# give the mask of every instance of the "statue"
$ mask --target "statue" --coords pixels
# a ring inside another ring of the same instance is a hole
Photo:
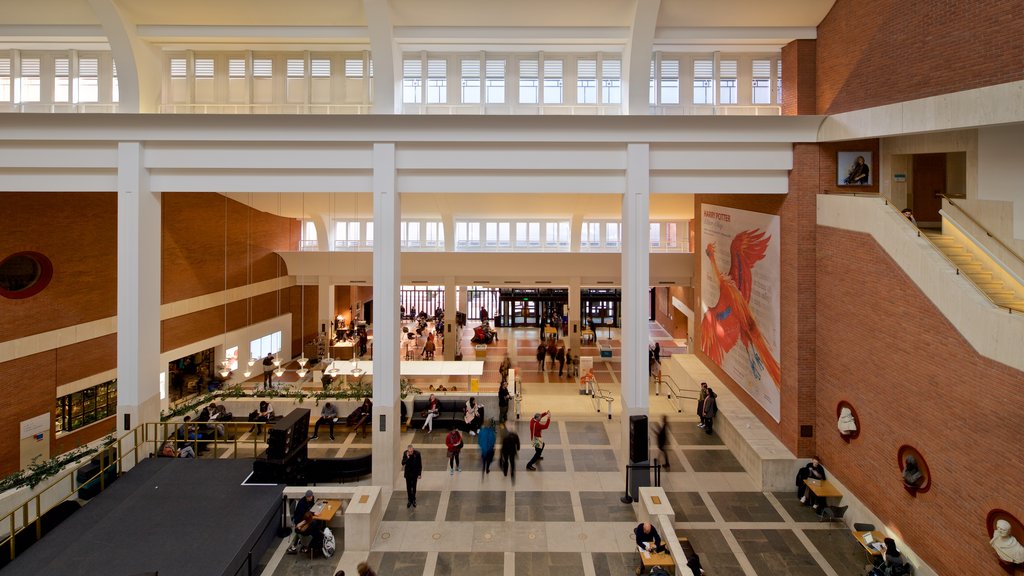
[[[838,421],[838,429],[843,436],[854,434],[857,430],[857,424],[851,409],[845,405],[841,409]]]
[[[916,459],[912,454],[906,457],[903,473],[904,482],[907,486],[914,487],[919,487],[924,480],[924,476],[920,470]]]
[[[1010,532],[1011,527],[1009,522],[1003,519],[996,521],[996,527],[990,543],[997,554],[1002,561],[1016,564],[1020,564],[1024,563],[1024,547],[1020,543]]]

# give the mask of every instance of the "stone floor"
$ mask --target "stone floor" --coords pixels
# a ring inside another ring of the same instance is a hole
[[[268,567],[264,574],[332,576],[337,568],[365,560],[382,576],[548,576],[624,576],[633,574],[638,560],[631,530],[639,522],[634,506],[620,502],[624,484],[620,421],[595,413],[588,397],[576,395],[576,384],[552,372],[535,370],[536,329],[502,329],[500,347],[489,351],[486,369],[495,371],[507,350],[522,371],[525,393],[530,399],[516,425],[521,438],[528,438],[528,420],[534,411],[552,410],[554,418],[545,434],[544,458],[533,473],[524,469],[534,450],[525,441],[517,463],[516,483],[502,475],[496,461],[490,474],[483,475],[474,437],[467,437],[461,460],[462,471],[449,474],[443,441],[446,430],[436,429],[431,435],[415,429],[403,434],[402,444],[411,443],[423,453],[424,470],[415,508],[407,508],[404,483],[400,478],[389,491],[383,519],[369,556],[350,553],[330,559],[283,555],[284,541],[260,563]],[[662,485],[676,514],[675,536],[688,538],[709,576],[802,575],[853,576],[864,574],[866,558],[851,534],[841,526],[819,523],[814,513],[789,493],[762,493],[721,439],[698,428],[693,401],[679,414],[663,396],[651,396],[651,415],[668,414],[670,424],[669,469],[662,472]],[[372,438],[342,432],[334,442],[323,436],[311,446],[311,454],[350,456],[368,453]],[[611,361],[595,358],[596,373],[611,383],[618,382],[618,356]],[[652,335],[666,349],[672,341],[663,331],[652,327]]]

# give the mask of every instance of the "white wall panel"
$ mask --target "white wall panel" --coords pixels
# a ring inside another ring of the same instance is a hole
[[[485,174],[475,173],[460,174],[456,173],[435,174],[425,173],[410,174],[401,172],[398,177],[398,190],[403,193],[563,193],[622,194],[625,184],[624,172],[609,172],[603,175],[589,171],[584,173],[526,174],[509,172],[500,174],[490,173]]]
[[[361,192],[371,189],[371,173],[345,173],[325,171],[282,171],[262,172],[254,170],[220,171],[182,171],[152,170],[151,175],[151,188],[157,192],[253,192],[257,193],[280,192]]]
[[[514,147],[484,144],[479,146],[452,146],[402,145],[397,149],[397,166],[399,170],[456,170],[460,169],[517,170],[625,170],[625,146],[582,147],[568,144],[561,146],[541,145],[526,147]]]
[[[783,171],[696,171],[658,172],[651,174],[651,193],[667,193],[704,194],[716,193],[739,194],[787,194],[789,181],[788,173]]]
[[[255,146],[245,143],[210,145],[196,145],[192,143],[160,143],[147,146],[145,160],[147,168],[153,169],[176,168],[277,169],[298,169],[369,170],[371,166],[371,147],[367,145],[341,146],[325,144],[321,145],[299,144],[284,146]]]
[[[792,144],[787,142],[778,143],[690,143],[652,147],[651,156],[651,170],[792,170]]]

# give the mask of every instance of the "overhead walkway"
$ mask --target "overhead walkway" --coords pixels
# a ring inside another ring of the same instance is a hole
[[[980,354],[1019,370],[1024,370],[1024,355],[1019,353],[1024,345],[1024,316],[1017,304],[1024,294],[1011,289],[1005,280],[1009,275],[994,268],[992,264],[982,265],[984,258],[964,247],[956,247],[952,241],[941,238],[935,243],[882,197],[873,196],[819,195],[817,201],[818,225],[866,233],[870,235]],[[947,228],[945,236],[949,236],[952,228]],[[943,251],[949,248],[952,257]]]

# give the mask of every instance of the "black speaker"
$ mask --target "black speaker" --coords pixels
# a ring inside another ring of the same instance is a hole
[[[645,461],[649,459],[648,434],[648,417],[645,415],[634,415],[630,417],[629,440],[629,457],[630,463],[635,463]]]

